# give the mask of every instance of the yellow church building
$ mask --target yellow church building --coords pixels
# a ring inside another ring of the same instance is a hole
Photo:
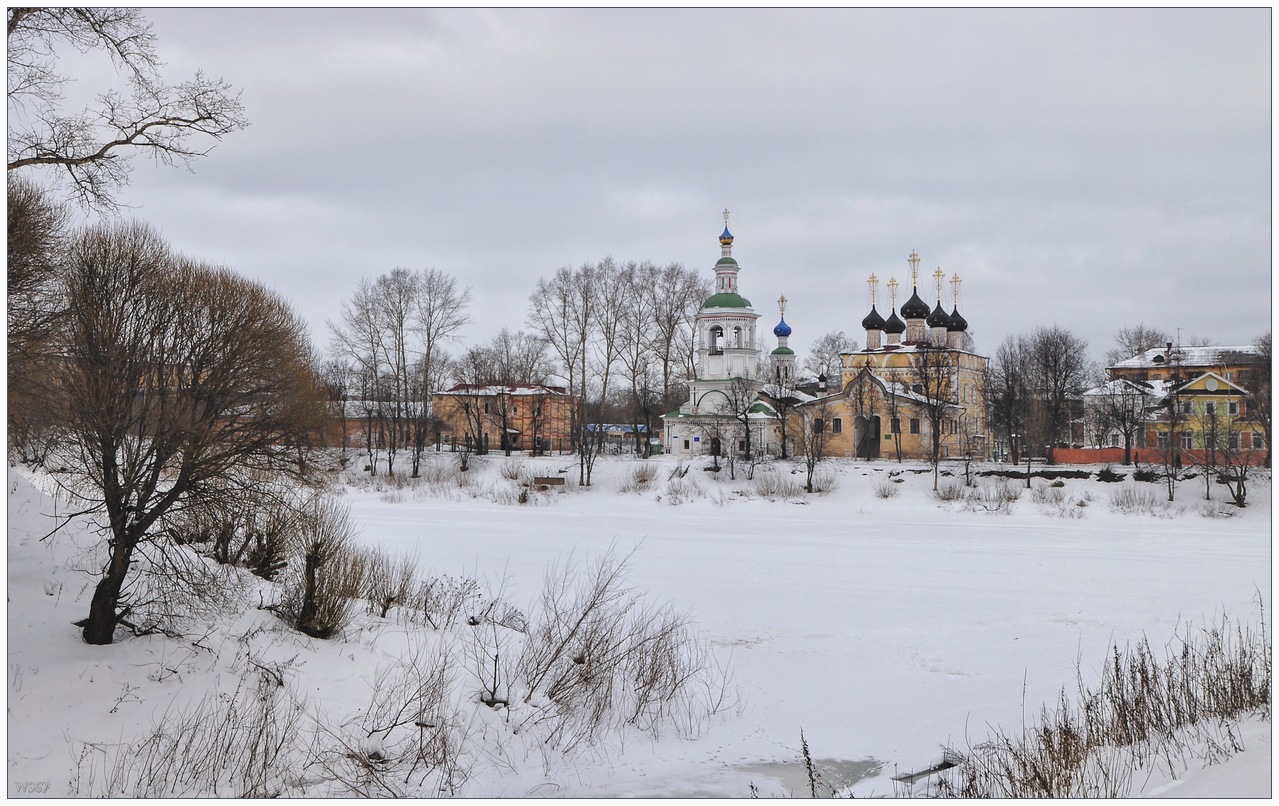
[[[982,459],[987,454],[984,381],[988,358],[973,351],[967,321],[959,314],[959,275],[949,279],[954,301],[950,314],[941,306],[945,276],[939,267],[934,274],[937,302],[931,310],[918,293],[918,255],[913,250],[908,258],[913,293],[898,313],[896,303],[897,279],[887,281],[892,307],[887,320],[877,310],[878,277],[870,276],[871,312],[861,321],[866,333],[865,349],[843,354],[838,390],[801,405],[801,416],[818,417],[825,432],[824,453],[832,457],[931,459],[935,450],[939,459],[969,456]]]

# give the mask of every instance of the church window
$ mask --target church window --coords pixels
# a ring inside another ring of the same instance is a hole
[[[832,433],[837,434],[842,433],[842,418],[832,418]]]
[[[921,423],[919,418],[911,418],[909,426],[910,428],[910,433],[915,434],[920,434],[921,430]]]
[[[742,328],[739,326],[734,328],[734,347],[738,348],[742,347]]]
[[[721,342],[723,338],[723,329],[717,325],[710,328],[709,334],[710,338],[709,350],[712,355],[719,354],[722,350]]]

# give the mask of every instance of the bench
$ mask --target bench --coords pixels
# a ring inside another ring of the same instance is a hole
[[[564,486],[566,480],[562,477],[558,477],[535,476],[532,480],[532,486],[544,489],[551,486]]]

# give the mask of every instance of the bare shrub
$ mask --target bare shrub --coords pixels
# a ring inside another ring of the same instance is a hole
[[[811,483],[813,492],[821,494],[826,494],[834,491],[838,486],[838,475],[836,471],[828,466],[823,466],[815,469],[812,475]]]
[[[1179,516],[1184,510],[1172,502],[1166,501],[1158,490],[1134,484],[1124,484],[1114,489],[1110,496],[1110,510],[1125,514],[1143,514],[1161,518],[1171,518]]]
[[[360,735],[359,747],[338,746],[347,752],[329,753],[325,765],[336,769],[336,779],[347,783],[352,792],[401,796],[426,790],[437,796],[457,796],[470,773],[462,761],[468,730],[451,705],[455,679],[456,661],[447,647],[432,653],[424,644],[415,644],[392,665],[379,669],[374,676],[372,700],[360,714],[355,728]]]
[[[940,485],[933,493],[934,497],[943,502],[960,501],[964,500],[965,494],[963,485],[957,482],[949,481]]]
[[[426,621],[433,628],[439,630],[448,629],[471,618],[477,619],[483,608],[483,590],[475,579],[445,576],[428,578],[418,587],[416,602]]]
[[[958,756],[965,762],[953,771],[943,772],[935,794],[956,797],[1127,797],[1136,772],[1157,763],[1166,764],[1201,757],[1210,762],[1216,761],[1224,724],[1225,741],[1234,742],[1228,722],[1242,716],[1271,714],[1272,649],[1263,613],[1259,630],[1232,624],[1224,615],[1217,624],[1193,631],[1189,625],[1166,647],[1162,663],[1144,638],[1134,648],[1123,651],[1112,645],[1098,684],[1091,689],[1084,684],[1081,668],[1076,668],[1078,699],[1072,702],[1063,687],[1055,708],[1041,707],[1038,722],[1011,736],[998,731],[993,738]]]
[[[698,640],[687,617],[668,607],[652,608],[624,582],[627,558],[615,559],[611,552],[580,576],[569,563],[549,569],[538,609],[516,665],[523,696],[517,700],[521,724],[545,736],[545,743],[565,753],[593,743],[606,731],[628,723],[654,736],[666,725],[688,736],[726,704],[726,673],[713,662],[708,648]]]
[[[1011,512],[1012,504],[1019,500],[1021,493],[1021,487],[1005,481],[997,481],[970,488],[965,499],[965,508],[971,511],[982,511],[1000,514],[1007,514]]]
[[[144,798],[200,797],[273,797],[281,795],[307,757],[310,734],[304,709],[290,694],[281,677],[265,671],[252,670],[241,677],[233,693],[210,692],[193,707],[164,713],[140,742],[118,746],[106,757],[83,753],[72,785],[78,795]],[[103,769],[92,769],[96,758],[101,759]]]
[[[347,507],[330,498],[316,496],[303,519],[299,543],[302,551],[301,567],[289,575],[277,611],[291,626],[312,637],[329,638],[345,627],[352,614],[353,600],[361,595],[366,568],[365,558],[351,546],[354,530]]]
[[[899,491],[899,485],[890,479],[880,479],[876,484],[874,490],[875,494],[878,498],[885,499],[896,497]]]
[[[512,459],[505,459],[500,464],[499,469],[501,476],[505,479],[512,481],[518,482],[522,481],[525,474],[523,461]]]
[[[652,482],[656,479],[657,471],[656,464],[649,462],[642,462],[632,466],[629,476],[620,486],[619,491],[624,493],[633,492],[640,493],[651,489]]]
[[[751,481],[751,489],[755,494],[768,500],[787,500],[802,497],[804,493],[804,486],[787,475],[779,474],[771,470],[763,470],[757,473]]]
[[[363,582],[363,597],[368,601],[368,611],[384,619],[392,606],[403,605],[409,601],[415,589],[418,560],[416,554],[404,553],[392,557],[380,548],[366,551],[364,560],[365,570]]]
[[[705,495],[703,490],[694,480],[684,477],[676,477],[669,480],[665,486],[664,493],[666,502],[673,506],[679,505]]]

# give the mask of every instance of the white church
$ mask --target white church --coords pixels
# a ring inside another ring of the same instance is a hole
[[[779,342],[765,366],[761,366],[761,347],[757,330],[760,315],[739,291],[738,278],[739,264],[732,256],[733,236],[728,228],[728,210],[724,211],[725,227],[719,239],[722,253],[714,267],[715,279],[714,293],[706,299],[695,320],[697,364],[697,377],[689,382],[689,399],[678,409],[663,415],[665,452],[675,454],[722,454],[731,449],[744,453],[749,439],[751,452],[779,453],[780,415],[759,392],[792,386],[795,376],[795,353],[786,345],[792,329],[784,322],[784,296],[780,301],[783,316],[773,331]],[[742,429],[743,419],[749,424],[749,438]],[[731,438],[736,444],[723,444]]]

